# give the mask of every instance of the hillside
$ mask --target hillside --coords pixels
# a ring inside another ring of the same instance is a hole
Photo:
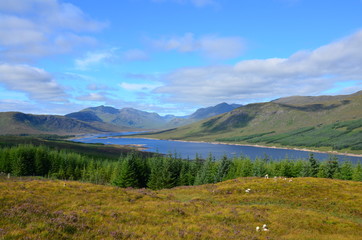
[[[143,189],[124,189],[115,187],[68,181],[57,181],[29,178],[7,178],[3,175],[0,179],[0,238],[5,239],[202,239],[300,239],[341,240],[346,239],[355,240],[362,239],[362,183],[358,182],[326,179],[304,178],[288,179],[240,178],[216,184],[188,187],[180,187],[166,190],[154,191]],[[269,231],[256,231],[256,226],[267,225]],[[250,192],[245,192],[250,187]]]
[[[113,132],[123,131],[127,128],[122,128],[112,125],[106,123],[98,122],[86,122],[62,116],[52,115],[39,115],[27,114],[19,112],[0,112],[0,135],[13,134],[58,134],[63,135],[67,134],[90,133]]]
[[[64,116],[87,122],[98,122],[109,123],[121,127],[148,129],[163,129],[172,128],[192,123],[196,121],[218,115],[230,111],[240,106],[241,105],[222,103],[215,106],[199,109],[190,115],[184,116],[176,116],[172,115],[160,116],[159,114],[142,111],[132,108],[127,108],[117,109],[112,107],[104,106],[92,107],[84,109],[78,112],[71,113]]]
[[[192,124],[158,134],[149,135],[150,137],[166,139],[200,140],[207,141],[221,141],[237,143],[259,143],[277,145],[302,146],[306,146],[310,139],[314,139],[314,145],[309,147],[326,147],[338,150],[344,149],[351,150],[362,150],[362,113],[361,109],[362,103],[362,91],[351,95],[311,97],[292,97],[264,103],[259,103],[246,105],[224,114],[220,115]],[[337,145],[328,144],[330,140],[337,141]]]

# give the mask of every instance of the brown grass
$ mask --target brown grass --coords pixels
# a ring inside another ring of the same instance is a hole
[[[256,239],[351,239],[355,240],[362,239],[362,182],[310,178],[282,179],[241,178],[216,184],[190,187],[180,187],[166,190],[156,191],[145,189],[127,189],[76,182],[64,181],[55,181],[31,178],[13,178],[9,179],[2,177],[0,181],[0,239]],[[256,232],[255,228],[267,223],[269,231]],[[248,194],[244,191],[248,188],[252,189]]]

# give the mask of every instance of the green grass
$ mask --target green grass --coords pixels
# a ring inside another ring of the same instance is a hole
[[[125,189],[114,187],[67,181],[55,181],[32,178],[12,178],[0,177],[0,239],[172,239],[315,239],[357,240],[362,239],[362,183],[358,182],[326,179],[304,178],[287,179],[241,178],[215,184],[190,187],[185,187],[156,191],[144,189]],[[267,224],[270,229],[266,232],[256,232],[255,227]],[[250,193],[244,192],[247,187],[251,189]]]

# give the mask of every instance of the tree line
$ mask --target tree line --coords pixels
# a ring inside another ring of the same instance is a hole
[[[0,148],[0,172],[18,176],[39,176],[57,179],[86,181],[98,184],[109,184],[121,187],[126,187],[160,189],[178,186],[197,185],[218,182],[239,177],[264,177],[267,173],[269,177],[279,176],[284,177],[315,177],[362,181],[362,167],[361,163],[353,164],[348,161],[341,162],[335,157],[331,156],[329,160],[319,162],[311,153],[307,160],[292,160],[286,159],[279,161],[272,161],[266,157],[257,159],[253,161],[246,157],[229,158],[225,156],[217,162],[212,155],[203,160],[197,156],[195,160],[185,160],[171,154],[165,155],[143,156],[137,152],[121,155],[118,160],[96,159],[76,153],[63,150],[54,150],[44,146],[24,145]]]

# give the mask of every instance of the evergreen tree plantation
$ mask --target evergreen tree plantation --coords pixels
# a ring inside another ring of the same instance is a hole
[[[69,180],[77,180],[99,184],[109,184],[121,187],[146,188],[156,189],[171,188],[177,186],[198,185],[218,182],[239,177],[263,177],[267,174],[271,177],[309,177],[330,178],[347,180],[362,181],[362,163],[352,164],[347,161],[341,163],[332,155],[329,160],[320,162],[311,154],[308,160],[291,160],[273,161],[267,158],[259,159],[252,161],[246,157],[230,158],[224,157],[218,162],[211,155],[206,159],[187,160],[178,158],[177,155],[164,155],[144,156],[137,152],[121,155],[118,160],[101,158],[93,158],[81,154],[63,150],[54,150],[44,146],[24,145],[1,148],[0,153],[0,172],[17,176],[39,176],[56,179]]]

